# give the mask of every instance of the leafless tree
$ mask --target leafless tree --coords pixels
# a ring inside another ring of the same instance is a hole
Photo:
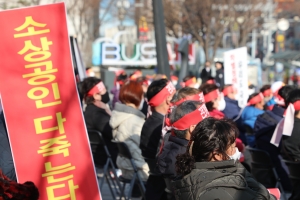
[[[212,61],[216,54],[216,50],[220,46],[225,32],[229,32],[232,36],[236,36],[237,39],[233,40],[233,48],[246,45],[249,33],[259,25],[259,20],[262,10],[258,7],[263,5],[264,0],[201,0],[200,2],[196,0],[183,0],[185,1],[164,0],[165,16],[165,22],[168,30],[168,34],[172,35],[175,37],[181,36],[180,32],[193,35],[194,40],[198,41],[203,48],[206,56],[206,60]]]

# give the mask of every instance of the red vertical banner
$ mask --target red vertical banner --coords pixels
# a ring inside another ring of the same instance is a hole
[[[8,130],[18,182],[33,181],[39,189],[41,200],[59,200],[63,199],[80,200],[97,200],[101,199],[86,130],[76,88],[67,27],[65,7],[64,3],[54,4],[0,12],[0,25],[1,29],[0,44],[0,89],[4,113]]]

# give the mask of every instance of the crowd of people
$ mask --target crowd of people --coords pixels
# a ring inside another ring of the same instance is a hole
[[[251,171],[251,156],[247,151],[247,147],[256,148],[268,152],[279,176],[284,189],[292,193],[290,200],[300,199],[300,181],[290,181],[286,168],[282,164],[282,159],[300,162],[300,89],[278,82],[263,87],[249,96],[247,106],[240,108],[237,97],[238,90],[234,85],[216,84],[216,80],[210,76],[200,86],[196,84],[195,77],[187,75],[181,84],[181,88],[176,90],[172,82],[163,75],[159,75],[149,78],[142,75],[141,71],[136,71],[128,76],[124,70],[116,72],[115,85],[112,90],[108,91],[102,80],[95,77],[89,77],[82,81],[78,86],[80,97],[83,103],[84,117],[87,129],[101,132],[112,158],[114,165],[120,170],[122,178],[133,179],[134,171],[129,159],[119,156],[117,145],[113,141],[124,142],[128,147],[138,170],[138,174],[145,183],[145,199],[175,199],[179,200],[196,199],[257,199],[276,200],[275,196],[269,193],[266,187],[253,178]],[[15,180],[15,172],[7,166],[2,166],[3,176],[0,172],[0,184],[8,182],[32,192],[32,199],[38,199],[38,192],[33,183],[17,184]],[[103,147],[99,145],[93,155],[95,166],[104,166],[107,158]],[[132,191],[132,197],[142,196],[137,184]],[[6,131],[4,119],[2,115],[0,126],[2,132]],[[7,134],[1,143],[8,143]],[[204,69],[208,73],[210,69]]]
[[[247,152],[247,146],[267,151],[270,155],[285,190],[292,193],[291,200],[299,199],[300,183],[291,183],[287,171],[282,165],[282,158],[293,161],[300,161],[300,143],[298,139],[300,121],[300,90],[293,86],[285,85],[281,82],[263,86],[259,91],[249,95],[247,106],[240,108],[237,98],[237,88],[233,85],[216,84],[216,79],[209,77],[200,87],[196,84],[194,76],[187,76],[181,84],[182,88],[177,91],[171,81],[162,75],[155,77],[151,80],[137,71],[129,76],[123,71],[116,73],[115,86],[111,91],[114,95],[112,104],[108,105],[108,92],[101,80],[93,77],[86,78],[83,82],[81,93],[84,101],[87,105],[84,113],[87,129],[96,129],[103,134],[116,165],[121,171],[124,178],[132,178],[134,172],[129,160],[118,155],[118,150],[112,140],[126,143],[139,170],[139,175],[145,183],[146,190],[145,199],[238,199],[242,197],[246,199],[277,199],[269,193],[265,186],[255,180],[250,173],[251,169],[250,156]],[[104,150],[100,147],[94,157],[96,163],[103,164],[105,160]],[[138,187],[133,188],[132,197],[142,196]],[[288,129],[284,124],[292,125]],[[208,74],[210,69],[204,69]]]

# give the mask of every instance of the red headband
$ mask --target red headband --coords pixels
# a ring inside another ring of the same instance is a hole
[[[261,102],[264,98],[264,97],[262,93],[259,93],[259,94],[252,98],[247,104],[247,106],[254,105]]]
[[[202,104],[199,108],[192,112],[186,115],[177,121],[172,124],[172,128],[176,130],[184,130],[188,129],[191,125],[195,125],[202,121],[204,119],[208,117],[210,117],[209,113],[205,105],[206,104]]]
[[[142,72],[138,70],[136,71],[131,75],[129,79],[134,81],[138,79],[136,78],[142,77]]]
[[[219,90],[217,89],[215,90],[214,90],[205,95],[204,96],[205,102],[207,103],[213,100],[218,98],[220,94]]]
[[[297,101],[293,103],[293,104],[295,111],[299,111],[300,109],[300,100]]]
[[[268,89],[263,92],[264,97],[267,97],[271,95],[272,94],[272,90],[270,89]]]
[[[216,83],[215,80],[211,79],[206,82],[208,84],[215,84]]]
[[[188,87],[193,84],[196,83],[196,79],[194,76],[193,78],[186,80],[188,81],[182,82],[181,86],[182,84],[182,87]]]
[[[92,96],[97,93],[101,93],[105,88],[105,87],[102,81],[100,82],[91,89],[87,94],[87,96]]]
[[[177,106],[186,101],[190,100],[195,101],[199,101],[203,103],[205,103],[205,100],[202,92],[191,96],[188,96],[172,104],[176,106]]]
[[[151,107],[155,107],[161,104],[163,100],[164,100],[169,96],[175,92],[176,90],[172,83],[170,81],[162,90],[153,97],[152,97],[148,103]]]
[[[227,86],[229,87],[225,87],[222,92],[223,92],[224,96],[226,96],[230,93],[233,93],[237,91],[237,89],[233,86]]]

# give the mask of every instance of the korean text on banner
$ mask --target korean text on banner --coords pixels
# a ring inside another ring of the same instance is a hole
[[[242,47],[237,49],[231,50],[224,53],[224,74],[225,84],[232,84],[236,87],[238,91],[237,98],[240,107],[242,107],[246,106],[248,97],[248,84],[247,63],[247,49],[246,47]]]
[[[0,71],[0,89],[2,100],[17,177],[19,182],[32,181],[38,186],[41,200],[69,199],[74,200],[97,200],[101,199],[85,126],[76,87],[70,51],[69,37],[67,29],[65,7],[64,3],[54,4],[0,12],[0,24],[1,28],[0,47],[1,66]]]

